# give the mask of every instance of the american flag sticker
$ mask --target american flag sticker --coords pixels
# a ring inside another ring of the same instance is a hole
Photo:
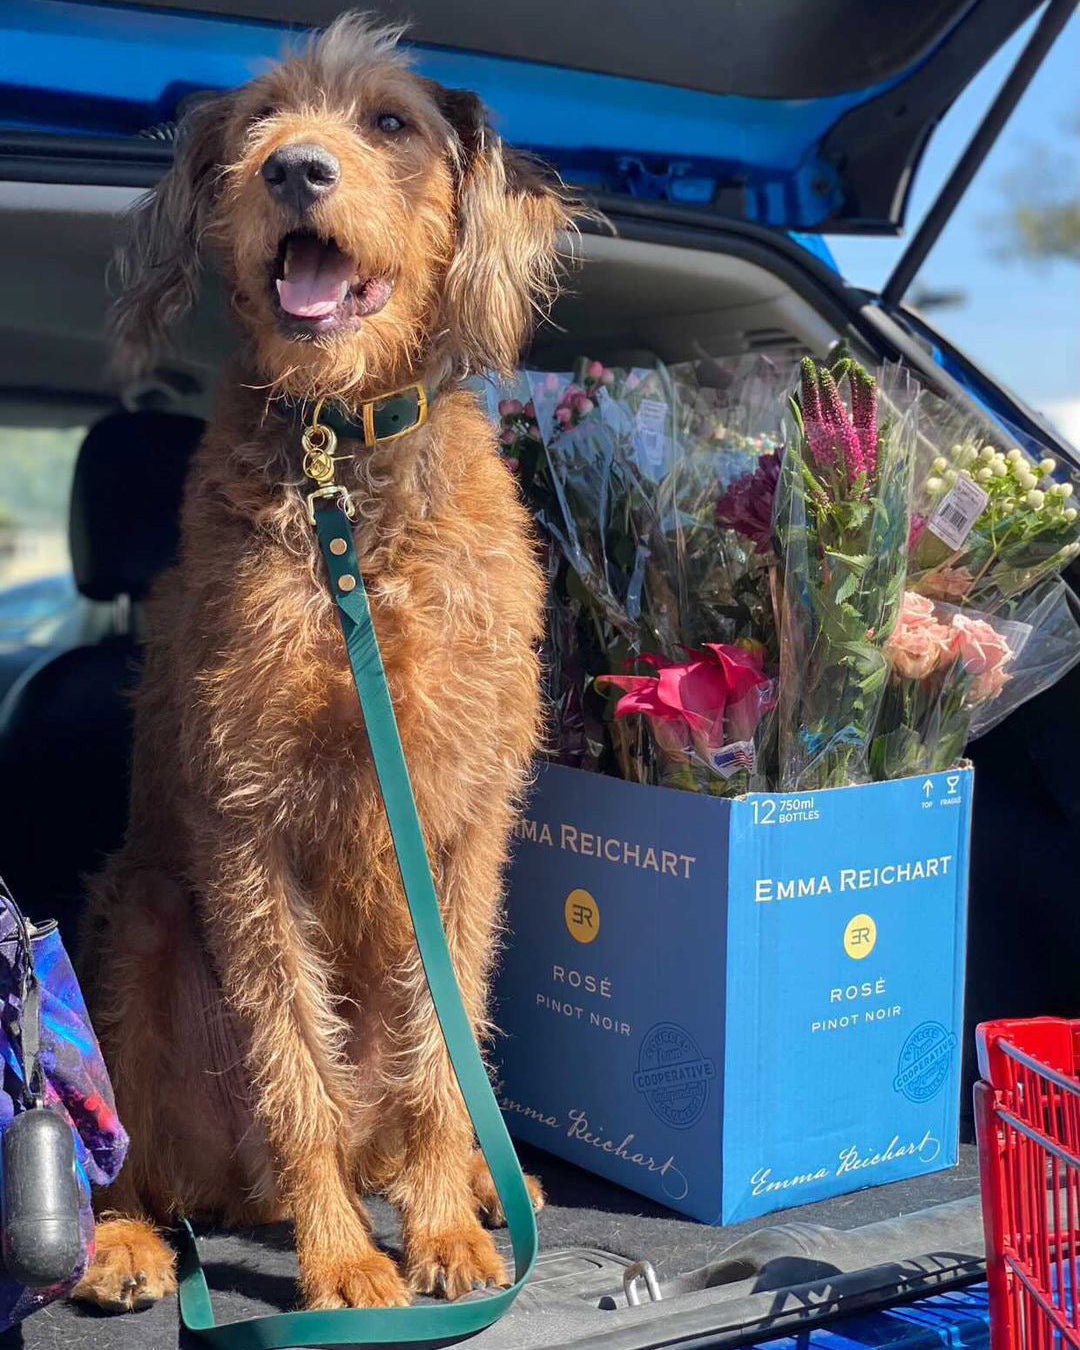
[[[755,765],[755,754],[753,741],[741,741],[731,743],[717,749],[710,749],[706,761],[711,769],[725,779],[742,769],[752,771]]]

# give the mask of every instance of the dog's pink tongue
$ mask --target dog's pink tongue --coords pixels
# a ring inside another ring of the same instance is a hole
[[[334,311],[343,299],[354,271],[354,264],[333,243],[324,243],[313,236],[289,240],[285,262],[285,275],[276,282],[280,304],[283,310],[297,317],[312,318],[324,316]]]

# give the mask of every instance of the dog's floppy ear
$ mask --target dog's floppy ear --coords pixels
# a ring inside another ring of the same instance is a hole
[[[573,204],[560,183],[528,157],[505,147],[490,125],[480,98],[470,91],[436,89],[441,110],[455,133],[454,157],[457,176],[458,233],[455,251],[446,277],[444,321],[457,367],[462,372],[494,371],[511,373],[535,315],[543,315],[555,294],[558,269],[556,234],[573,223]]]
[[[136,204],[129,221],[129,234],[115,257],[120,291],[112,309],[109,326],[116,365],[122,372],[135,374],[152,366],[171,328],[191,307],[197,297],[202,259],[203,238],[209,224],[220,173],[221,131],[229,105],[228,95],[198,102],[185,114],[179,124],[174,165],[154,189]]]

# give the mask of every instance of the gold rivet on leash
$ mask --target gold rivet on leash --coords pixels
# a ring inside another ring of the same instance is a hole
[[[343,555],[346,551],[347,547],[347,543],[345,539],[338,537],[331,540],[329,545],[331,553],[338,556]]]
[[[348,592],[352,591],[356,585],[355,577],[349,574],[344,574],[338,580],[338,586],[341,591]]]

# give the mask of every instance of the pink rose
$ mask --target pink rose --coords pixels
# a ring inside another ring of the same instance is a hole
[[[615,377],[614,371],[606,368],[603,371],[601,378],[601,382],[605,385],[613,384]]]
[[[897,623],[883,650],[896,672],[904,678],[923,680],[942,665],[953,658],[952,634],[949,628],[935,620],[933,603],[925,597],[906,590]]]
[[[564,405],[560,405],[555,411],[555,420],[564,426],[570,422],[572,415],[571,409]]]
[[[527,418],[534,420],[536,416],[534,402],[530,399],[524,406],[523,411]]]
[[[971,701],[976,702],[982,702],[989,701],[998,697],[1011,676],[1000,667],[986,671],[975,679],[971,691]]]
[[[907,628],[896,629],[885,648],[894,668],[902,677],[918,680],[925,679],[940,665],[943,654],[949,649],[927,626],[923,629]]]
[[[507,427],[500,435],[499,439],[502,445],[512,445],[516,439],[516,433],[511,429]]]
[[[523,406],[520,400],[516,399],[507,399],[500,401],[498,406],[498,410],[501,416],[505,416],[517,414],[522,412]]]
[[[513,473],[518,473],[520,466],[520,464],[518,459],[511,457],[505,457],[504,462],[509,470]]]
[[[977,676],[1004,666],[1011,658],[1012,652],[1004,637],[985,620],[970,618],[962,614],[954,614],[951,623],[954,650],[969,672]]]
[[[587,395],[579,394],[573,398],[573,409],[583,417],[594,410],[595,404]]]
[[[925,592],[944,600],[962,600],[970,591],[974,583],[974,577],[966,567],[951,567],[942,565],[924,574],[919,583]]]
[[[912,591],[905,591],[898,623],[903,624],[915,624],[929,620],[934,620],[935,612],[933,602],[926,597]]]
[[[571,400],[575,397],[584,393],[583,389],[578,385],[574,383],[570,383],[565,390],[563,396],[564,401]]]
[[[1010,677],[1004,668],[1014,655],[1005,638],[985,620],[971,618],[957,613],[953,617],[951,628],[955,652],[967,671],[975,676],[970,693],[971,701],[976,703],[991,700],[999,695]]]
[[[544,386],[547,390],[552,391],[556,390],[558,387],[558,376],[554,373],[550,373],[545,377]]]
[[[587,369],[587,377],[593,381],[602,380],[605,369],[603,365],[600,361],[594,360],[589,365]]]

